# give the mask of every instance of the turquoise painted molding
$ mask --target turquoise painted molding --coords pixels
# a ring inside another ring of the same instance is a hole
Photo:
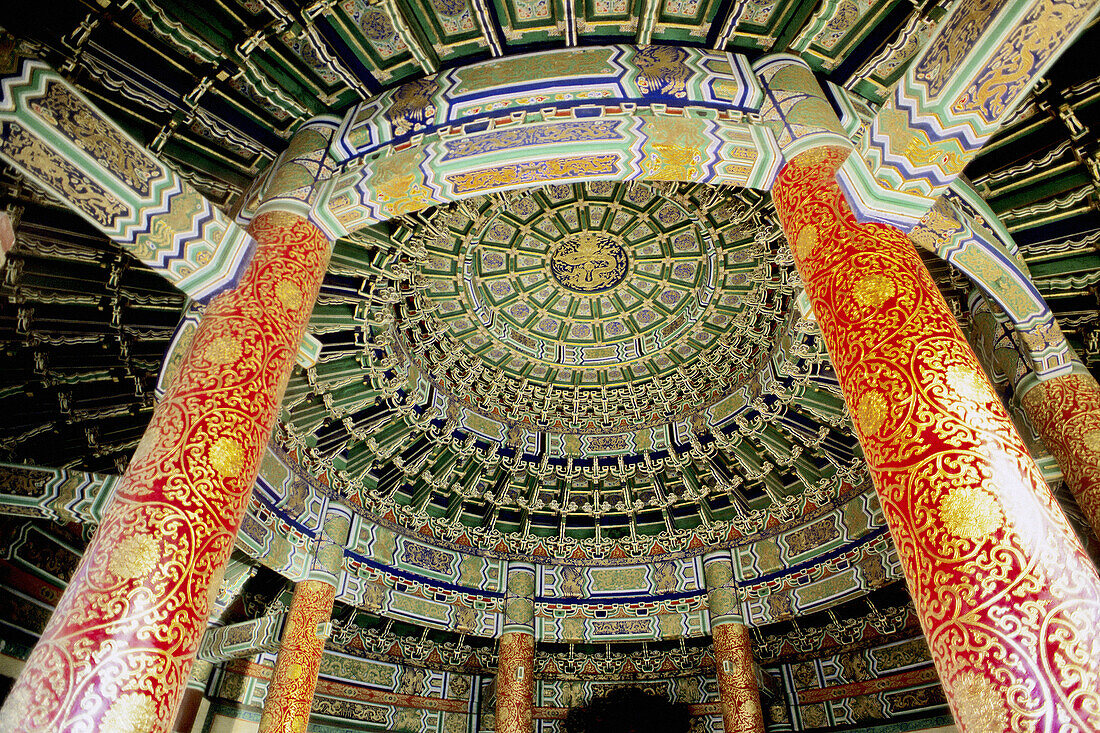
[[[848,159],[837,176],[859,218],[869,221],[881,221],[909,232],[920,221],[1058,57],[1060,50],[1068,46],[1100,11],[1096,3],[1065,4],[1054,11],[1046,0],[1024,0],[984,4],[955,3],[878,111],[857,146],[858,155]]]
[[[195,299],[204,300],[234,284],[249,259],[255,244],[245,230],[211,203],[182,178],[122,130],[57,73],[38,60],[14,56],[15,69],[0,78],[0,158],[63,201],[121,247]]]

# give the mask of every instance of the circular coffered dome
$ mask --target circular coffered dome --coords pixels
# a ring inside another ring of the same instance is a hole
[[[786,307],[785,301],[768,315],[746,305],[763,284],[768,248],[749,214],[751,202],[731,193],[702,188],[714,201],[705,209],[689,194],[674,195],[656,186],[602,183],[559,185],[513,197],[505,207],[489,196],[468,203],[463,215],[450,217],[451,235],[430,240],[420,271],[424,282],[419,312],[428,312],[442,340],[425,346],[412,329],[397,329],[416,368],[447,395],[452,418],[464,410],[500,424],[516,438],[528,430],[573,438],[636,431],[690,416],[721,399],[758,367]],[[703,357],[717,347],[725,356],[720,361]]]
[[[825,350],[796,300],[800,284],[767,197],[752,191],[703,185],[598,181],[493,194],[399,218],[338,244],[310,328],[325,343],[323,361],[292,380],[284,407],[283,446],[313,474],[364,507],[420,532],[493,551],[530,553],[543,538],[577,546],[588,557],[648,552],[638,538],[649,535],[667,551],[686,546],[703,528],[712,542],[727,537],[733,522],[741,534],[797,514],[861,472],[861,464]],[[800,499],[809,488],[814,502]]]

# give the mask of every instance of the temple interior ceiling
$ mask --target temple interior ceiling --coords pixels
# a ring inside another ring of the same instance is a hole
[[[322,291],[311,329],[325,344],[323,362],[293,377],[284,409],[285,446],[365,503],[458,521],[476,531],[559,534],[585,539],[665,532],[725,521],[814,487],[859,476],[858,449],[844,418],[838,390],[812,322],[795,302],[798,280],[767,197],[751,191],[698,185],[597,182],[547,187],[478,198],[398,219],[384,235],[404,245],[388,258],[375,252],[384,236],[378,231],[357,234],[362,250],[340,248]]]
[[[503,562],[534,557],[540,565],[537,674],[551,685],[624,676],[653,681],[676,675],[702,699],[713,664],[701,615],[706,592],[691,563],[710,545],[733,547],[758,662],[815,700],[797,724],[782,705],[768,713],[781,730],[852,725],[858,720],[942,714],[946,708],[934,676],[867,717],[822,689],[932,667],[835,375],[768,194],[731,185],[595,180],[491,193],[398,216],[337,240],[308,331],[320,344],[319,359],[291,375],[259,490],[234,558],[256,576],[225,601],[223,624],[255,618],[285,604],[321,502],[340,498],[367,519],[348,544],[360,576],[338,596],[331,648],[343,655],[432,670],[492,671]],[[613,44],[653,45],[655,55],[698,47],[757,57],[786,50],[804,58],[821,79],[878,105],[954,1],[618,0],[580,3],[537,0],[326,0],[296,4],[279,0],[56,0],[45,14],[23,3],[0,9],[0,26],[34,43],[39,53],[116,122],[218,206],[231,210],[286,146],[299,124],[320,114],[336,115],[395,87],[472,64],[544,50]],[[202,308],[6,166],[0,172],[0,204],[15,220],[19,240],[3,265],[0,298],[0,462],[109,476],[123,472],[152,414],[159,373],[180,324]],[[965,171],[966,179],[1003,223],[1068,341],[1094,375],[1100,374],[1100,75],[1093,55],[1100,31],[1094,23],[1054,67]],[[60,526],[12,516],[0,522],[7,560],[47,583],[31,604],[16,574],[0,578],[20,593],[1,601],[15,647],[30,646],[95,521]],[[596,621],[564,606],[603,592],[622,607],[645,595],[662,619],[636,633],[600,638]],[[975,333],[967,303],[974,284],[950,264],[922,250],[924,260],[968,337]],[[1033,435],[1024,435],[1078,530],[1088,539],[1056,465]],[[416,596],[454,607],[438,616],[399,611],[393,598]],[[452,590],[486,594],[461,614]],[[1012,401],[1011,375],[990,373],[1007,403]],[[605,567],[625,578],[599,586]]]

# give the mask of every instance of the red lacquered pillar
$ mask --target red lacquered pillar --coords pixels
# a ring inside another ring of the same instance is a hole
[[[320,663],[329,633],[332,612],[351,520],[350,512],[344,507],[329,506],[310,577],[297,584],[281,642],[274,673],[268,688],[258,733],[303,733],[307,727],[318,678]]]
[[[908,236],[889,226],[857,223],[836,181],[835,172],[850,151],[826,145],[801,152],[781,171],[771,193],[842,387],[941,680],[957,722],[964,731],[1100,730],[1100,579],[1075,538]]]
[[[764,733],[764,723],[749,631],[743,620],[730,551],[720,550],[708,554],[704,559],[704,570],[716,670],[725,733]]]
[[[1061,468],[1067,485],[1094,532],[1100,534],[1100,386],[1084,366],[1075,361],[1071,373],[1040,381],[1032,374],[1024,378],[1017,387],[1017,397],[1036,431]]]
[[[315,225],[291,213],[271,212],[258,215],[249,230],[259,246],[238,286],[213,298],[179,369],[159,404],[109,507],[66,591],[0,713],[0,730],[18,731],[144,733],[169,730],[185,687],[201,634],[244,513],[326,266],[332,244]]]
[[[513,562],[509,564],[506,585],[503,632],[499,642],[499,657],[496,681],[496,733],[531,733],[533,724],[534,608],[535,574],[534,566],[526,563]]]

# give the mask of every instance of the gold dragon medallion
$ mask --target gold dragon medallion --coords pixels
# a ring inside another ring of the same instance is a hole
[[[584,232],[561,243],[551,256],[550,265],[553,278],[566,288],[578,293],[593,293],[608,290],[618,285],[625,278],[627,270],[627,255],[623,246],[611,237],[604,234]]]

